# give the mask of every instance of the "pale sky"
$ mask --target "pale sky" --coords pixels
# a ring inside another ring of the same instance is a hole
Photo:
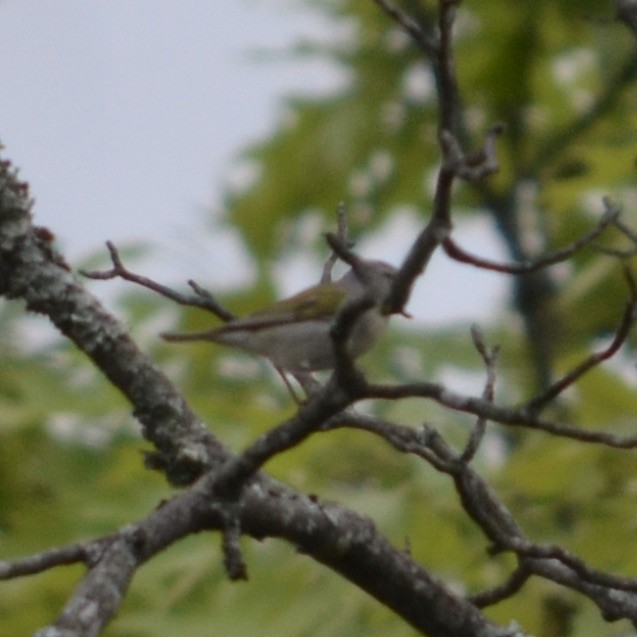
[[[0,105],[0,140],[5,146],[4,156],[20,167],[35,199],[36,222],[53,230],[71,266],[98,250],[108,238],[119,244],[145,243],[153,250],[143,266],[143,273],[172,284],[192,277],[213,290],[221,281],[207,271],[207,251],[224,251],[238,263],[229,275],[246,276],[237,247],[229,238],[202,238],[206,218],[219,203],[222,183],[226,182],[241,149],[268,134],[281,113],[283,95],[327,91],[340,79],[330,67],[314,62],[259,61],[251,52],[264,49],[282,50],[305,37],[330,37],[331,28],[317,16],[290,0],[149,0],[94,2],[83,0],[3,0],[0,4],[0,73],[3,81]],[[437,260],[424,286],[424,297],[444,298],[444,303],[413,299],[423,319],[435,322],[460,318],[482,320],[503,297],[501,280],[493,275],[475,272]],[[467,233],[464,245],[485,251],[495,249],[494,239],[478,227]],[[398,258],[406,249],[413,234],[402,237],[398,228],[393,232]],[[449,289],[458,289],[457,300],[450,296]],[[371,254],[375,258],[390,260],[389,255]],[[303,279],[299,287],[315,282]]]

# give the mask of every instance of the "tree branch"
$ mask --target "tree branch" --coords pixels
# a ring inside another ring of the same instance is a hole
[[[455,243],[451,237],[447,237],[443,243],[443,247],[447,255],[456,261],[473,265],[480,268],[504,273],[517,275],[534,272],[552,265],[564,262],[586,247],[595,247],[593,243],[609,226],[614,226],[618,223],[621,212],[621,208],[613,204],[608,198],[604,198],[605,213],[594,228],[567,246],[551,253],[534,259],[530,259],[519,263],[499,263],[468,253]]]
[[[429,57],[435,58],[439,47],[439,42],[425,33],[417,21],[409,16],[393,3],[388,0],[373,0],[377,5],[400,26],[403,31],[408,34],[419,48]]]
[[[605,431],[586,430],[540,418],[535,411],[526,404],[515,406],[507,406],[497,405],[479,398],[456,393],[442,384],[426,382],[411,382],[398,385],[368,383],[365,397],[392,400],[418,397],[432,400],[452,410],[472,414],[504,425],[522,427],[546,432],[557,436],[589,443],[600,444],[615,448],[630,449],[637,447],[637,436],[623,436]]]
[[[96,280],[110,280],[118,277],[149,289],[181,305],[201,308],[211,312],[226,322],[232,320],[236,316],[227,310],[209,293],[192,280],[187,281],[196,295],[184,295],[153,280],[132,272],[125,267],[117,249],[112,242],[108,241],[106,245],[109,252],[113,266],[109,271],[79,271],[83,276]]]
[[[419,630],[434,637],[469,637],[478,634],[500,636],[511,634],[486,619],[472,604],[449,590],[402,551],[390,545],[369,520],[342,507],[326,503],[286,488],[255,471],[269,456],[268,438],[254,444],[242,461],[228,451],[199,420],[161,372],[140,352],[122,327],[78,282],[52,247],[49,234],[33,229],[27,187],[19,181],[7,162],[0,164],[0,294],[25,300],[28,309],[46,315],[59,330],[75,343],[131,402],[145,437],[156,445],[155,467],[164,469],[173,483],[186,484],[201,476],[199,481],[137,525],[130,525],[110,543],[77,588],[55,625],[58,635],[96,636],[117,611],[136,567],[185,534],[206,528],[223,528],[224,522],[215,510],[220,484],[250,478],[237,501],[242,532],[259,537],[282,537],[366,591]],[[333,386],[326,389],[321,399],[312,397],[297,418],[271,435],[281,450],[294,443],[349,401]],[[66,553],[80,558],[80,548]]]
[[[581,559],[563,548],[556,546],[537,544],[527,539],[506,506],[493,490],[469,464],[462,453],[456,453],[438,432],[430,428],[424,432],[350,411],[330,419],[329,428],[345,427],[365,430],[380,436],[400,452],[414,454],[426,460],[438,470],[451,476],[465,511],[493,544],[492,553],[510,551],[515,553],[520,564],[506,582],[492,589],[470,596],[471,601],[480,607],[491,605],[515,594],[533,574],[540,576],[587,595],[600,609],[607,619],[614,620],[626,618],[637,622],[637,580],[605,573],[590,567]]]

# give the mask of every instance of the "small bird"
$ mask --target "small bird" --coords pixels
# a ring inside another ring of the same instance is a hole
[[[384,262],[357,259],[349,270],[337,281],[318,284],[247,316],[232,320],[220,327],[207,331],[188,333],[165,333],[161,335],[165,340],[176,342],[207,340],[233,347],[268,358],[277,369],[293,373],[298,373],[332,369],[336,364],[336,357],[330,332],[335,316],[346,301],[367,298],[373,305],[357,316],[347,342],[347,352],[354,359],[363,354],[377,342],[387,326],[389,317],[384,311],[383,304],[387,298],[397,273],[396,268]]]

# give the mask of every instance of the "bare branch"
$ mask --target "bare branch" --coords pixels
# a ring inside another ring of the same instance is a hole
[[[224,558],[223,562],[227,574],[231,581],[244,580],[248,580],[247,567],[244,561],[240,545],[241,529],[240,513],[235,502],[226,502],[222,509],[223,526],[222,527],[222,547]]]
[[[613,222],[614,227],[629,240],[632,245],[632,247],[628,249],[620,249],[597,245],[596,244],[595,249],[600,252],[623,259],[631,258],[637,254],[637,233],[633,230],[618,217]]]
[[[472,182],[477,182],[498,171],[499,167],[496,152],[495,142],[505,129],[501,124],[496,124],[486,133],[482,148],[477,153],[465,154],[455,136],[449,130],[442,130],[440,134],[440,141],[443,152],[443,160],[447,169],[452,172],[459,178]]]
[[[393,3],[388,0],[373,0],[377,5],[398,24],[405,33],[410,36],[419,48],[429,57],[435,58],[437,54],[439,43],[433,38],[427,35],[416,21],[409,16]]]
[[[347,238],[342,236],[340,232],[336,234],[329,232],[325,234],[326,241],[337,258],[338,258],[352,267],[355,268],[360,261],[360,257],[352,251]]]
[[[20,560],[0,561],[0,580],[5,580],[40,573],[55,567],[63,565],[68,565],[80,562],[88,564],[91,560],[91,549],[92,543],[79,543],[61,548],[54,548]]]
[[[403,313],[410,296],[415,281],[425,270],[433,254],[439,245],[447,237],[451,230],[450,210],[451,196],[454,174],[443,166],[439,172],[432,218],[413,243],[400,269],[386,303],[389,313]]]
[[[365,397],[397,400],[408,397],[419,397],[433,400],[453,410],[472,414],[504,425],[524,427],[542,431],[558,436],[590,443],[601,444],[615,448],[633,449],[637,447],[637,436],[627,437],[605,431],[585,430],[577,427],[557,423],[541,418],[526,405],[510,407],[496,405],[479,398],[456,393],[441,384],[424,382],[412,382],[399,385],[368,384],[365,393]]]
[[[560,379],[527,403],[527,409],[533,412],[538,412],[564,391],[592,369],[615,355],[625,342],[632,328],[637,320],[637,294],[634,280],[629,271],[625,270],[626,275],[631,291],[631,297],[627,305],[621,322],[610,344],[604,350],[592,354]]]
[[[473,324],[471,332],[474,345],[484,361],[487,372],[487,378],[482,397],[482,399],[492,404],[494,399],[495,373],[495,367],[499,351],[498,346],[490,349],[486,346],[483,335],[477,325]],[[486,429],[487,421],[483,416],[479,416],[475,424],[469,440],[461,456],[461,461],[466,463],[471,461],[475,455],[483,439]]]
[[[32,228],[27,188],[0,163],[0,294],[25,300],[29,310],[41,312],[85,352],[130,401],[148,439],[156,446],[155,466],[164,469],[174,484],[192,485],[144,519],[107,538],[50,551],[15,562],[0,562],[0,578],[15,577],[82,560],[89,570],[52,630],[41,634],[96,635],[117,612],[134,572],[148,559],[185,535],[209,529],[221,531],[225,567],[231,580],[247,577],[240,542],[242,535],[283,538],[368,592],[419,630],[435,637],[522,635],[516,628],[502,629],[489,622],[474,606],[493,603],[516,593],[533,573],[588,595],[609,619],[625,617],[637,622],[637,582],[595,571],[577,556],[559,547],[541,545],[528,541],[504,503],[473,468],[472,461],[480,448],[488,421],[532,428],[577,440],[624,448],[637,447],[637,438],[625,438],[603,431],[586,431],[539,418],[540,411],[585,374],[615,354],[624,343],[637,316],[637,285],[627,273],[633,295],[611,345],[594,354],[526,404],[510,407],[495,404],[497,348],[489,348],[476,327],[472,338],[487,371],[481,398],[460,395],[437,383],[410,383],[394,387],[370,384],[355,368],[345,346],[360,315],[371,307],[372,299],[363,297],[342,306],[330,331],[339,363],[328,383],[311,394],[294,416],[263,435],[238,456],[227,450],[197,418],[163,375],[143,356],[119,324],[74,280],[62,258],[53,249],[45,230]],[[453,479],[462,507],[498,551],[513,551],[520,564],[504,584],[468,599],[451,592],[416,563],[412,556],[391,546],[368,519],[341,507],[284,487],[259,470],[274,456],[296,446],[315,432],[349,425],[375,433],[403,452],[416,454]],[[511,265],[494,263],[466,253],[452,241],[452,190],[455,179],[481,180],[498,169],[495,145],[502,128],[494,127],[486,135],[481,150],[468,154],[453,53],[453,24],[458,0],[439,0],[438,39],[430,37],[423,26],[387,0],[374,0],[434,61],[441,113],[439,135],[442,157],[431,220],[418,236],[404,262],[387,304],[390,312],[403,312],[416,278],[424,272],[435,249],[441,244],[450,257],[481,267],[514,274],[529,272],[566,260],[594,241],[611,223],[637,246],[636,236],[619,219],[619,210],[608,210],[598,226],[571,245],[539,259]],[[466,447],[458,452],[432,426],[417,430],[355,413],[350,407],[356,400],[370,398],[396,399],[416,395],[477,418]],[[213,296],[189,280],[194,295],[185,295],[127,270],[113,244],[107,243],[114,268],[85,275],[99,280],[121,277],[180,303],[207,309],[226,321],[234,318]],[[336,257],[355,267],[361,261],[350,249],[343,206],[339,206],[338,234],[327,236],[333,251],[324,266],[322,280],[329,280]],[[615,0],[620,18],[630,24],[634,1]],[[311,376],[299,378],[313,388]]]
[[[538,258],[518,263],[499,263],[468,253],[455,243],[451,237],[447,237],[443,243],[443,248],[448,256],[457,261],[473,265],[480,268],[515,275],[529,273],[567,260],[586,247],[593,247],[593,242],[610,226],[617,224],[621,212],[621,208],[612,204],[609,199],[604,198],[605,212],[596,226],[590,231],[564,248]]]
[[[54,625],[41,629],[36,635],[58,634],[67,637],[96,637],[111,620],[121,605],[135,570],[140,562],[137,549],[140,538],[137,527],[131,526],[125,531],[115,534],[100,558],[90,569],[66,604]]]
[[[246,484],[269,459],[299,444],[309,436],[319,430],[324,422],[346,407],[354,399],[340,389],[336,379],[336,371],[326,386],[310,396],[306,402],[300,405],[298,412],[290,419],[264,433],[238,456],[227,462],[222,472],[216,479],[216,490],[227,498],[237,497]]]
[[[268,438],[254,445],[237,472],[234,457],[191,412],[167,380],[132,343],[121,326],[79,284],[68,271],[51,260],[31,227],[26,202],[11,185],[3,187],[4,174],[0,174],[0,292],[25,299],[29,308],[45,314],[94,361],[133,404],[147,436],[161,452],[154,460],[178,483],[190,482],[206,468],[217,467],[219,478],[213,472],[152,513],[141,529],[137,524],[111,544],[82,581],[55,625],[70,635],[95,635],[117,612],[134,571],[144,561],[184,534],[221,524],[210,501],[230,475],[253,477],[241,492],[241,529],[258,537],[283,537],[376,597],[418,629],[435,636],[461,636],[499,630],[473,606],[449,591],[401,550],[393,548],[366,518],[288,489],[254,471],[269,454]],[[298,417],[272,435],[280,449],[293,444],[341,409],[350,399],[332,384],[320,396],[310,398]]]
[[[352,409],[347,409],[339,413],[325,422],[320,431],[327,431],[340,428],[352,428],[372,433],[384,439],[394,448],[402,453],[415,455],[423,459],[441,472],[450,473],[454,470],[453,461],[442,458],[429,446],[433,429],[427,426],[417,429],[396,424],[378,417],[366,415]]]
[[[483,608],[500,602],[516,594],[524,585],[533,574],[527,566],[521,564],[517,569],[513,571],[507,581],[496,587],[470,596],[469,599],[479,608]]]
[[[351,248],[352,245],[348,238],[348,224],[345,205],[344,202],[340,202],[337,207],[337,230],[336,237],[338,240],[339,244]],[[322,275],[320,279],[321,283],[329,282],[332,280],[331,273],[333,268],[339,257],[333,249],[330,255],[324,265]]]
[[[330,428],[343,426],[365,430],[380,436],[401,452],[415,454],[429,462],[437,469],[453,477],[463,508],[494,545],[492,552],[512,551],[517,555],[520,563],[518,567],[504,583],[492,589],[470,596],[471,602],[480,608],[499,602],[517,593],[531,575],[538,575],[588,595],[605,613],[614,612],[614,618],[637,618],[637,580],[605,573],[589,567],[582,559],[561,547],[537,544],[526,539],[505,505],[479,475],[456,454],[437,431],[428,428],[424,435],[411,427],[406,427],[348,410],[331,419],[328,424]]]
[[[181,305],[201,308],[209,311],[225,321],[231,320],[236,317],[220,305],[218,301],[208,292],[204,290],[193,281],[188,282],[194,291],[196,295],[185,295],[141,275],[136,274],[130,271],[125,267],[117,249],[111,241],[106,243],[110,254],[113,267],[106,271],[80,271],[83,276],[97,280],[110,280],[118,277],[144,287],[172,300]]]
[[[581,578],[593,584],[619,590],[637,592],[637,579],[609,574],[590,567],[580,558],[564,548],[556,545],[545,545],[531,543],[515,538],[509,548],[514,551],[528,564],[527,558],[557,560],[574,571]]]

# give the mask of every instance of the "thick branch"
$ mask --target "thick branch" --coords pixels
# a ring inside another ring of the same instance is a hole
[[[157,461],[174,482],[189,482],[206,470],[217,468],[221,476],[234,457],[197,418],[163,374],[140,352],[121,326],[78,282],[52,247],[50,234],[36,231],[31,224],[28,191],[6,164],[0,164],[0,295],[24,299],[29,310],[47,315],[63,334],[72,340],[131,402],[147,438],[161,451]],[[362,588],[421,631],[434,637],[502,636],[508,633],[488,621],[472,604],[449,591],[403,552],[390,545],[368,520],[344,508],[326,504],[274,484],[263,475],[257,473],[242,493],[240,504],[242,530],[261,538],[269,535],[284,538]],[[117,610],[136,567],[177,538],[201,528],[203,515],[209,528],[214,518],[211,501],[219,486],[213,473],[209,473],[180,497],[150,515],[148,525],[114,542],[84,579],[58,621],[59,635],[96,635]],[[337,396],[334,402],[315,406],[317,419],[339,407]],[[302,427],[315,426],[309,418]],[[96,628],[86,628],[87,617]],[[228,522],[220,519],[218,529]]]
[[[256,538],[279,537],[294,543],[301,552],[312,556],[367,591],[382,603],[393,609],[424,634],[445,637],[453,636],[472,637],[477,634],[495,637],[512,636],[516,633],[499,628],[490,622],[471,604],[467,603],[420,567],[405,553],[397,550],[386,541],[370,520],[338,505],[293,492],[275,481],[262,476],[244,490],[237,506],[241,530]],[[99,541],[104,548],[100,559],[89,571],[55,624],[65,637],[82,637],[97,635],[115,613],[135,569],[181,537],[206,529],[223,529],[227,522],[224,512],[227,502],[214,496],[216,476],[211,473],[137,523],[128,525],[117,534]]]

